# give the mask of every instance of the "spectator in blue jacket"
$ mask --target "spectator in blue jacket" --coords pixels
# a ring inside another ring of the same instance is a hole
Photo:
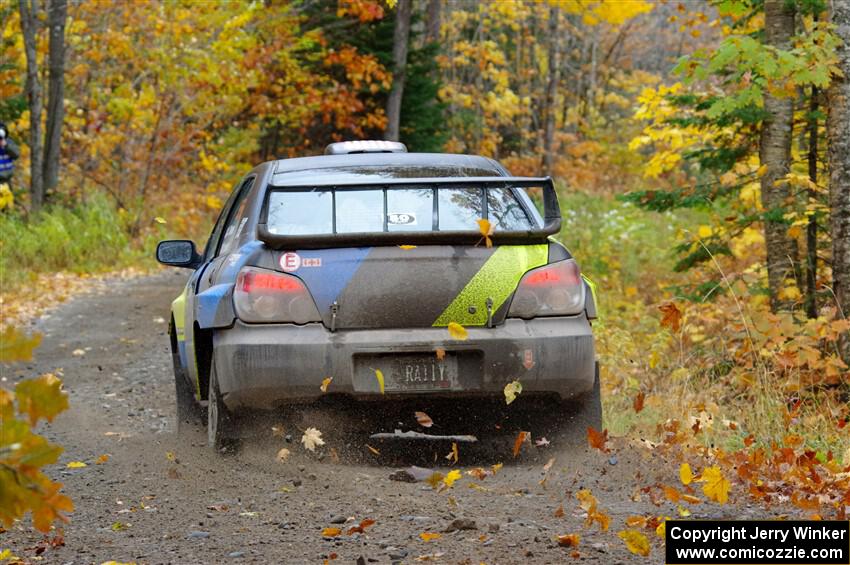
[[[0,184],[7,183],[12,179],[14,172],[14,162],[20,155],[20,151],[16,143],[8,136],[8,129],[4,123],[0,122]]]

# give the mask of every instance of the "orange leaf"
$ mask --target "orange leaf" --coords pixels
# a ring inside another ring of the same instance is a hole
[[[670,302],[662,305],[659,308],[663,315],[661,322],[661,326],[671,328],[674,332],[678,332],[680,328],[682,313],[674,303]]]
[[[458,461],[459,456],[457,443],[453,441],[452,445],[452,449],[450,453],[445,457],[447,460],[452,461],[455,465]]]
[[[572,534],[558,535],[557,537],[558,545],[562,547],[578,547],[580,540],[580,535],[576,533]]]
[[[327,392],[328,388],[328,387],[331,383],[333,379],[333,377],[328,377],[324,379],[323,378],[321,385],[320,384],[320,389],[323,393]]]
[[[419,536],[423,541],[428,542],[433,540],[438,539],[441,537],[441,533],[427,532],[423,532],[419,534]]]
[[[681,494],[678,490],[673,487],[669,486],[664,486],[663,491],[666,498],[673,503],[677,503],[681,498]]]
[[[643,391],[640,391],[634,399],[633,402],[633,408],[635,413],[639,413],[643,410],[644,406],[645,399],[645,395]]]
[[[523,443],[527,441],[530,437],[530,432],[520,431],[515,440],[513,451],[513,456],[517,457],[521,449]]]
[[[637,527],[641,528],[646,527],[647,523],[646,517],[642,516],[629,516],[626,520],[627,526],[632,527]]]
[[[560,518],[564,516],[565,514],[563,507],[563,505],[560,505],[556,510],[554,513],[554,517]]]
[[[478,219],[477,222],[481,234],[485,242],[487,248],[492,248],[492,241],[490,236],[492,236],[494,231],[494,227],[489,220],[485,219]]]
[[[420,426],[427,428],[429,428],[433,425],[433,421],[425,412],[416,411],[414,414],[416,419]]]
[[[380,451],[377,449],[367,444],[366,443],[366,447],[375,455],[380,455]]]
[[[331,527],[327,527],[322,530],[322,537],[335,537],[339,536],[342,532],[340,528]]]
[[[606,447],[606,443],[608,438],[608,433],[607,429],[603,430],[601,433],[591,426],[587,428],[588,443],[592,447],[606,453],[609,451]]]
[[[436,352],[436,356],[438,360],[442,360],[444,359],[446,354],[446,350],[442,348],[438,348],[434,351]]]

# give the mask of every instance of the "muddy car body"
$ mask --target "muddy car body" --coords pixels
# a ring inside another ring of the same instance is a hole
[[[161,263],[194,269],[182,294],[172,303],[171,338],[180,420],[186,420],[200,404],[208,407],[209,443],[219,447],[233,431],[228,429],[233,414],[314,399],[322,394],[322,381],[332,377],[331,392],[363,400],[421,395],[468,397],[503,394],[505,384],[519,379],[524,395],[547,394],[563,399],[586,399],[594,424],[599,420],[598,371],[590,322],[596,315],[593,293],[569,252],[551,237],[560,230],[560,211],[550,178],[513,178],[498,162],[479,156],[407,153],[400,144],[354,144],[329,146],[329,155],[263,162],[236,184],[201,254],[187,241],[161,241],[156,254]],[[464,326],[468,339],[452,339],[449,323]],[[493,233],[483,236],[480,219],[489,221]]]

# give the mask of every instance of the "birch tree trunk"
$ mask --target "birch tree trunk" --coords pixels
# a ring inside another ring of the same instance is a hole
[[[45,143],[44,150],[43,177],[45,195],[57,186],[60,163],[62,126],[64,118],[64,73],[66,48],[65,43],[65,29],[67,18],[67,0],[49,0],[48,24],[49,28],[49,77]]]
[[[442,0],[429,0],[426,13],[426,43],[434,43],[439,41],[440,37]]]
[[[764,97],[764,108],[767,114],[762,127],[760,141],[760,162],[768,169],[761,179],[761,196],[765,214],[765,233],[769,292],[772,311],[789,309],[792,304],[781,296],[787,280],[795,281],[795,261],[796,251],[794,243],[787,233],[788,227],[782,216],[790,196],[790,191],[786,182],[775,182],[789,173],[793,118],[793,99],[789,97],[779,97],[766,90]],[[794,6],[783,0],[765,0],[765,40],[768,45],[785,50],[790,49],[790,39],[794,32]]]
[[[839,66],[844,76],[835,76],[828,93],[828,158],[830,169],[830,197],[832,249],[832,268],[833,288],[837,302],[845,317],[850,317],[850,4],[844,0],[832,0],[831,18],[841,42],[837,50]],[[840,344],[843,359],[850,364],[850,337],[845,333]]]
[[[41,119],[43,108],[43,99],[42,86],[39,79],[37,53],[37,38],[40,25],[38,17],[40,0],[19,0],[22,32],[24,36],[24,45],[27,64],[26,77],[26,89],[30,114],[30,137],[29,141],[31,162],[31,179],[30,183],[31,203],[31,209],[34,213],[39,210],[43,204],[45,195],[43,174],[42,129]]]
[[[399,141],[399,134],[401,107],[404,89],[412,6],[412,0],[399,0],[397,7],[394,34],[393,58],[394,66],[392,88],[387,103],[387,127],[385,133],[385,140]]]

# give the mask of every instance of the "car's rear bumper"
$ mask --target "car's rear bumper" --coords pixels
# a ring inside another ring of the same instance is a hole
[[[374,369],[381,369],[387,378],[391,378],[382,362],[392,359],[392,354],[423,354],[429,358],[440,348],[458,359],[458,378],[452,388],[435,392],[386,392],[386,396],[412,394],[438,394],[456,396],[501,393],[508,382],[520,380],[524,393],[547,392],[566,398],[592,390],[595,374],[595,356],[592,332],[587,318],[583,315],[573,317],[543,318],[529,321],[510,319],[497,328],[467,328],[468,340],[460,341],[451,339],[446,328],[346,330],[331,333],[320,323],[298,326],[285,324],[251,325],[237,321],[234,327],[216,332],[214,349],[218,382],[228,408],[272,408],[292,400],[308,400],[323,395],[320,386],[326,377],[333,377],[327,392],[347,394],[365,399],[382,397]]]

